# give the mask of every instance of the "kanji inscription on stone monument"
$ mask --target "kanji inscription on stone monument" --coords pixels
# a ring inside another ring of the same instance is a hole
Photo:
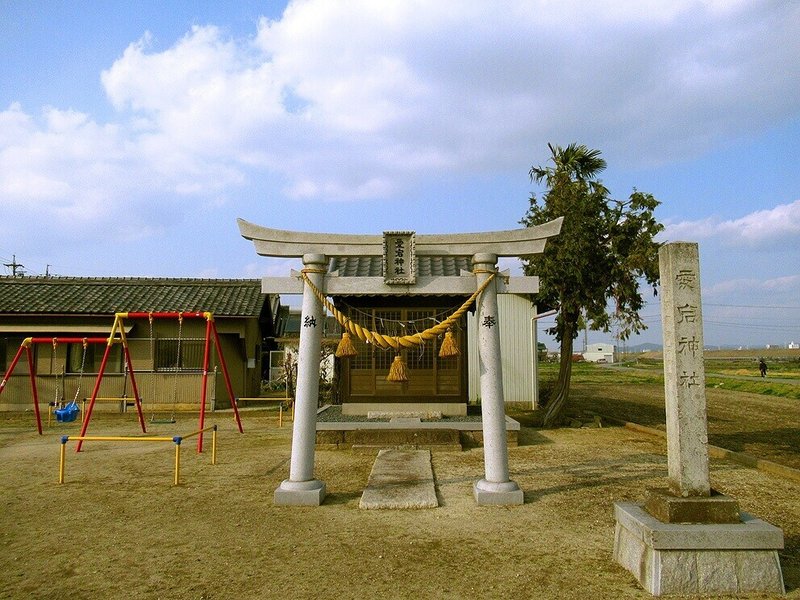
[[[664,348],[665,394],[668,443],[668,468],[669,484],[673,493],[682,496],[706,496],[710,494],[703,344],[703,326],[701,305],[698,246],[694,243],[675,242],[663,245],[659,252],[659,261],[661,288],[661,302]]]

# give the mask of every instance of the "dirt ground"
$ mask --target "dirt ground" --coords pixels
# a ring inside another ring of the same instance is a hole
[[[322,507],[275,507],[271,493],[288,474],[291,428],[278,429],[271,413],[243,412],[245,434],[238,434],[229,415],[213,415],[220,428],[217,466],[210,465],[210,443],[201,456],[188,441],[184,443],[181,486],[172,486],[174,444],[90,442],[79,455],[68,443],[65,485],[57,484],[60,435],[77,433],[77,424],[62,424],[35,435],[30,416],[0,417],[0,459],[4,468],[0,496],[0,598],[168,598],[173,599],[290,598],[649,598],[632,577],[613,561],[613,501],[642,499],[647,487],[663,485],[666,474],[665,446],[661,440],[614,426],[598,429],[522,430],[520,447],[509,449],[510,473],[526,492],[523,507],[477,507],[470,488],[483,473],[482,449],[432,454],[440,508],[414,511],[363,511],[357,506],[375,456],[347,451],[318,451],[316,473],[330,492]],[[800,484],[725,462],[712,461],[712,485],[738,499],[743,509],[783,528],[787,547],[780,555],[789,598],[800,598]],[[92,420],[91,435],[137,435],[133,416],[99,416]],[[150,425],[157,435],[187,433],[196,427],[188,417],[175,425]]]

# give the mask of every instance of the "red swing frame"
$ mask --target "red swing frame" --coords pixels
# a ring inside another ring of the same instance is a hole
[[[79,436],[84,437],[88,428],[94,406],[111,349],[114,343],[122,343],[129,371],[140,423],[143,433],[147,432],[141,406],[141,401],[136,383],[124,327],[124,318],[168,319],[206,319],[206,328],[204,349],[201,400],[198,429],[202,431],[198,436],[197,452],[202,452],[204,423],[206,406],[210,343],[213,336],[218,358],[223,374],[225,383],[239,432],[244,433],[227,366],[222,351],[213,315],[211,312],[193,311],[178,311],[176,312],[126,312],[116,313],[110,336],[103,340],[107,344],[89,404],[86,411]],[[76,452],[81,452],[83,440],[79,440],[76,447]]]
[[[55,348],[59,343],[76,343],[87,344],[92,343],[99,344],[108,342],[108,338],[86,337],[28,337],[23,340],[5,375],[0,383],[0,395],[4,389],[24,351],[25,352],[29,367],[29,374],[36,422],[39,435],[43,434],[38,398],[38,391],[36,381],[36,373],[34,360],[30,348],[32,344],[47,344],[51,345]]]

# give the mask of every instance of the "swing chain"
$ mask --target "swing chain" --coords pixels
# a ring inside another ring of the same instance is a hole
[[[178,319],[179,325],[178,329],[177,352],[173,387],[172,417],[174,420],[175,407],[177,400],[178,378],[178,374],[181,369],[181,359],[182,333],[183,317],[182,313],[178,313]]]
[[[80,370],[79,377],[75,394],[72,403],[75,406],[81,390],[81,385],[85,367],[85,364],[88,346],[88,342],[86,338],[83,338],[83,348],[81,365]]]
[[[57,379],[54,387],[55,393],[53,403],[53,407],[58,408],[61,406],[61,396],[64,395],[59,393],[64,383],[63,373],[66,369],[66,358],[65,360],[65,365],[60,376],[61,381],[59,386],[59,382]],[[55,365],[57,361],[57,356],[58,338],[54,337],[52,340],[52,364]]]
[[[148,313],[149,325],[149,334],[152,365],[151,363],[150,390],[150,402],[153,407],[155,407],[155,390],[156,368],[156,360],[154,336],[153,317],[152,311]]]

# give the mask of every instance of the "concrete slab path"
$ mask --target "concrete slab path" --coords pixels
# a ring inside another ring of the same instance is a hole
[[[359,509],[413,509],[438,507],[431,464],[431,455],[429,450],[381,449],[373,466],[365,489],[359,503]]]

